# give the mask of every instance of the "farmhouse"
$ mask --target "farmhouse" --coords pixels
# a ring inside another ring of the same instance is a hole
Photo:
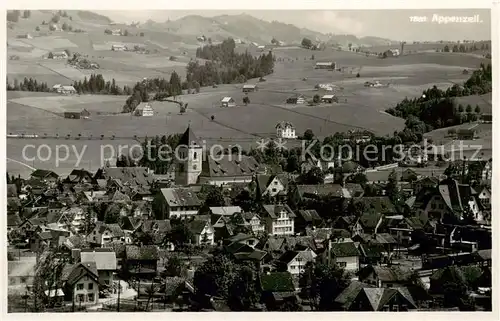
[[[81,110],[83,111],[68,111],[64,112],[64,118],[71,119],[88,119],[90,116],[90,112],[89,112],[85,109]]]
[[[336,63],[334,62],[317,62],[315,65],[315,69],[331,69],[331,70],[335,69]]]
[[[111,34],[114,36],[120,36],[121,34],[121,29],[115,29],[113,30],[112,30]]]
[[[235,100],[231,97],[224,97],[221,101],[221,107],[235,107],[236,105]]]
[[[68,56],[67,52],[63,51],[59,51],[61,52],[49,52],[48,57],[50,59],[67,59],[68,57]]]
[[[386,51],[383,54],[384,57],[395,57],[400,55],[400,53],[399,49],[390,49]]]
[[[325,96],[321,97],[321,102],[324,103],[333,103],[334,101],[334,97],[336,96],[332,95],[323,95]]]
[[[472,140],[476,138],[477,138],[477,131],[473,129],[461,129],[457,131],[457,139],[462,140]]]
[[[263,51],[265,48],[265,46],[263,45],[259,45],[257,48],[261,51]]]
[[[284,121],[281,121],[283,122],[279,122],[276,126],[277,136],[279,138],[287,138],[294,139],[297,137],[295,128],[292,123]]]
[[[114,44],[113,46],[112,44],[111,50],[114,51],[126,51],[127,49],[128,48],[124,45],[120,44],[121,45]]]
[[[134,115],[137,116],[150,117],[154,115],[154,111],[150,104],[144,103],[142,103],[138,105],[134,111]]]
[[[295,97],[291,97],[287,98],[286,103],[289,104],[304,104],[306,100],[305,99],[303,95],[299,95]]]
[[[246,84],[245,86],[244,84],[242,91],[245,92],[254,92],[258,90],[257,85],[253,84]]]
[[[52,88],[54,91],[60,94],[74,94],[76,93],[76,89],[72,86],[71,85],[67,86],[59,84],[57,84],[52,87]]]

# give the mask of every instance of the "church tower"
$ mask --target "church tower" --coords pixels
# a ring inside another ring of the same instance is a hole
[[[178,146],[175,151],[175,185],[187,185],[196,184],[200,175],[202,170],[203,150],[202,146],[199,143],[197,138],[189,126],[181,138]]]

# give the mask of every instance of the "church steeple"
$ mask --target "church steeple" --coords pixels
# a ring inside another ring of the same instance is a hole
[[[188,124],[188,127],[182,136],[179,142],[179,145],[189,146],[193,145],[197,145],[200,146],[198,139],[192,130],[190,126],[190,124]]]

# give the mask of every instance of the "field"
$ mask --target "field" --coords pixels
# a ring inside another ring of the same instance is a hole
[[[472,69],[490,61],[479,56],[433,52],[437,44],[405,45],[410,54],[399,57],[383,59],[358,53],[328,49],[321,51],[313,51],[295,47],[280,47],[272,49],[276,60],[273,74],[265,77],[265,82],[250,79],[247,83],[258,83],[260,90],[248,94],[250,104],[243,104],[242,84],[221,85],[217,88],[202,88],[200,93],[180,96],[176,98],[188,104],[187,112],[180,116],[177,104],[161,102],[151,102],[155,113],[154,117],[138,117],[120,113],[127,96],[86,95],[62,96],[47,93],[7,92],[7,134],[36,134],[42,137],[62,137],[56,140],[51,138],[35,140],[36,144],[45,143],[54,146],[60,142],[92,145],[94,150],[113,136],[127,143],[135,134],[139,137],[181,133],[189,125],[205,144],[239,145],[246,149],[256,146],[257,139],[274,135],[276,124],[281,121],[292,121],[299,135],[309,128],[320,138],[342,131],[364,129],[379,135],[389,135],[404,128],[404,121],[383,112],[406,97],[420,96],[423,91],[435,85],[443,89],[465,80],[464,69]],[[187,63],[195,57],[197,42],[194,34],[174,34],[152,25],[139,28],[126,37],[105,35],[103,30],[110,27],[101,21],[88,21],[74,15],[71,25],[84,29],[87,33],[49,32],[46,26],[40,26],[42,20],[49,21],[52,15],[37,11],[32,19],[26,20],[15,30],[8,30],[8,55],[18,55],[20,60],[9,60],[7,70],[8,81],[32,77],[49,85],[69,84],[95,73],[101,73],[107,81],[114,79],[119,86],[132,85],[144,78],[163,77],[168,79],[174,70],[185,80]],[[101,66],[99,70],[78,70],[61,61],[42,59],[50,51],[65,49],[80,53]],[[300,94],[311,100],[314,95],[323,95],[329,92],[314,89],[317,84],[334,84],[339,103],[314,105],[286,105],[286,99]],[[19,154],[29,141],[24,139],[7,139],[9,162],[8,171],[30,171]],[[143,46],[156,52],[148,55],[131,52],[115,52],[110,50],[113,43]],[[463,104],[480,105],[483,112],[491,111],[491,96],[458,98]],[[91,112],[90,119],[63,119],[61,112],[85,109]],[[335,61],[339,67],[345,67],[344,72],[313,69],[318,61]],[[253,45],[237,45],[237,51],[259,55],[264,54]],[[220,108],[220,100],[227,95],[235,99],[237,106],[233,108]],[[93,170],[101,160],[97,152],[90,152],[85,161],[91,161]],[[376,80],[387,86],[379,88],[364,88],[364,82]],[[16,39],[21,32],[30,32],[34,39]],[[58,170],[67,171],[74,166],[69,163],[59,166]],[[441,132],[429,133],[437,139],[446,139]],[[54,165],[49,162],[34,165],[43,168],[50,168]],[[106,140],[94,140],[103,134]],[[170,56],[176,56],[176,61],[170,61]],[[41,32],[33,31],[39,25]],[[63,139],[69,134],[73,139]],[[144,31],[145,37],[138,35]]]

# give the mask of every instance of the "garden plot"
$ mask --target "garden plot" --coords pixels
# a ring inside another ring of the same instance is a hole
[[[77,48],[78,46],[69,40],[65,38],[61,38],[57,36],[48,36],[44,37],[36,37],[32,39],[28,39],[22,40],[34,47],[39,48],[45,50],[51,51],[59,49],[61,50],[73,48]]]

